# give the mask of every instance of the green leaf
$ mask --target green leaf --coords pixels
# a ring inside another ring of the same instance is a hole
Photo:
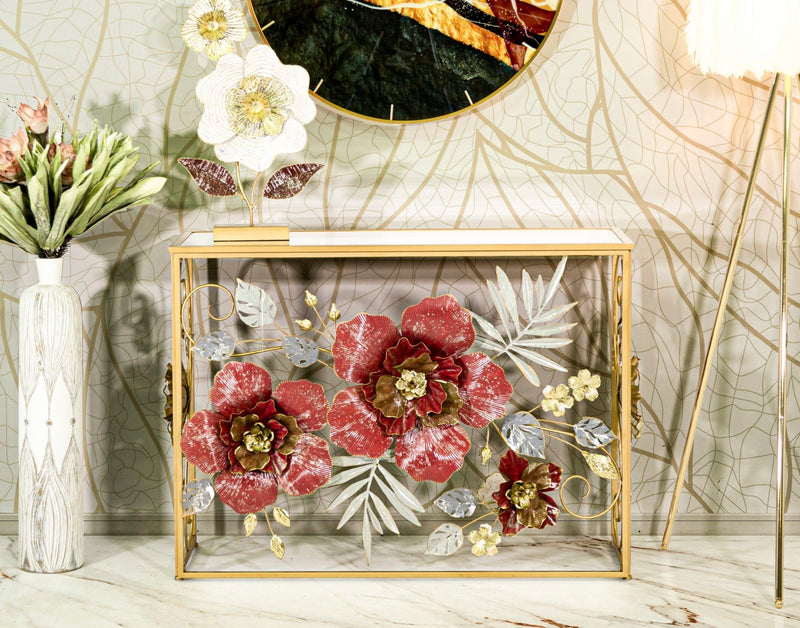
[[[31,210],[37,227],[38,237],[40,243],[45,241],[49,233],[51,225],[50,216],[47,164],[40,162],[34,175],[28,181],[28,192]]]

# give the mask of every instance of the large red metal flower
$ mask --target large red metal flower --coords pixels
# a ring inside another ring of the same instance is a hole
[[[559,510],[554,500],[547,493],[560,486],[562,469],[552,463],[542,463],[533,465],[510,449],[502,457],[499,464],[499,470],[506,481],[500,484],[498,491],[492,495],[499,508],[498,516],[503,528],[503,534],[513,536],[526,527],[541,529],[548,525],[555,525]]]
[[[377,457],[387,451],[395,437],[395,462],[415,480],[444,482],[461,466],[471,443],[461,424],[480,429],[504,414],[505,405],[513,391],[502,369],[481,353],[465,353],[476,339],[470,313],[459,305],[454,297],[446,295],[426,299],[404,311],[399,330],[389,317],[362,314],[338,326],[333,346],[334,368],[340,378],[360,384],[341,391],[335,396],[329,416],[332,442],[345,448],[350,454]]]
[[[181,439],[181,447],[186,458],[201,471],[211,474],[218,473],[215,482],[216,491],[222,501],[240,514],[256,512],[275,502],[279,486],[290,495],[308,495],[323,485],[330,479],[332,464],[327,442],[309,432],[321,429],[326,423],[328,404],[321,385],[303,380],[281,382],[273,392],[270,375],[266,370],[252,363],[229,362],[215,377],[209,398],[218,411],[202,410],[196,413],[186,422]]]

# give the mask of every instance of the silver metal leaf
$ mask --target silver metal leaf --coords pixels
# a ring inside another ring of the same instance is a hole
[[[396,534],[399,534],[399,530],[390,512],[384,503],[380,500],[376,494],[372,493],[371,498],[374,504],[375,508],[384,524],[388,529]]]
[[[443,556],[453,555],[463,544],[463,533],[460,527],[451,523],[445,523],[438,527],[429,535],[426,554],[430,555]]]
[[[572,343],[572,339],[556,337],[557,338],[547,337],[543,338],[539,337],[539,338],[527,340],[519,340],[515,342],[515,346],[535,348],[559,348]]]
[[[555,370],[566,373],[567,369],[556,362],[538,353],[522,347],[515,346],[509,348],[509,351],[513,351],[522,357],[529,361],[546,367]]]
[[[420,526],[421,525],[417,517],[408,505],[395,493],[393,489],[384,482],[380,477],[376,476],[375,479],[378,485],[386,498],[395,509],[399,515],[409,522],[416,526]]]
[[[523,303],[525,310],[528,319],[533,318],[535,306],[534,297],[534,289],[533,282],[527,270],[523,269],[522,274],[522,285]]]
[[[332,458],[332,466],[346,467],[359,466],[367,464],[375,464],[375,460],[376,459],[358,456],[336,456]]]
[[[260,327],[274,322],[277,312],[277,306],[273,299],[261,288],[237,278],[237,284],[235,292],[235,302],[237,314],[242,322],[251,327]]]
[[[368,472],[374,465],[374,461],[373,463],[369,463],[356,467],[350,468],[335,475],[330,480],[325,486],[328,487],[348,482],[358,476]]]
[[[617,438],[611,430],[602,420],[592,417],[584,417],[578,423],[573,426],[575,434],[576,441],[583,446],[592,449],[607,445]]]
[[[544,434],[537,419],[528,412],[521,412],[506,416],[501,429],[503,435],[512,449],[518,453],[538,458],[544,458],[545,445],[544,440]]]
[[[547,322],[561,316],[576,306],[578,302],[576,301],[558,307],[558,308],[551,310],[544,310],[534,318],[531,322],[537,324]]]
[[[234,350],[235,345],[235,341],[226,330],[220,330],[208,334],[200,338],[191,349],[206,360],[222,360],[230,357]]]
[[[509,313],[506,307],[503,299],[497,288],[492,281],[487,281],[487,287],[489,291],[490,297],[505,329],[509,339],[511,339],[512,329],[509,319]]]
[[[536,286],[536,290],[538,309],[542,310],[541,309],[544,298],[545,292],[543,279],[540,274],[537,278]]]
[[[381,524],[377,516],[374,512],[371,506],[367,505],[366,510],[367,516],[373,529],[380,535],[383,535],[383,529]]]
[[[496,267],[496,271],[499,290],[515,329],[518,335],[520,334],[519,315],[516,294],[505,272],[500,267]]]
[[[505,343],[505,341],[500,333],[489,321],[473,312],[470,312],[474,322],[476,322],[481,331],[488,336],[502,343]]]
[[[518,368],[525,378],[534,386],[539,386],[540,382],[538,375],[533,368],[514,355],[509,353],[509,357],[517,368]]]
[[[410,490],[406,487],[386,469],[379,465],[378,468],[379,472],[386,478],[387,483],[391,486],[393,490],[408,507],[418,512],[424,512],[424,508],[419,501]]]
[[[368,492],[364,492],[356,496],[351,502],[343,514],[337,526],[337,529],[341,529],[355,514],[358,510],[365,502],[368,496]]]
[[[502,345],[491,340],[487,338],[477,337],[475,345],[476,347],[500,353],[505,353],[505,343]]]
[[[206,511],[212,503],[215,495],[215,491],[212,482],[206,479],[189,481],[183,489],[182,494],[182,503],[184,514],[187,515],[195,514]]]
[[[364,550],[367,564],[369,565],[371,558],[372,541],[371,526],[369,518],[369,514],[363,518],[362,525],[362,543]]]
[[[365,486],[370,482],[371,478],[366,478],[353,483],[344,488],[328,507],[327,510],[330,510],[349,499],[352,496],[359,490]]]
[[[577,323],[574,322],[570,323],[538,327],[533,327],[523,332],[528,335],[539,337],[548,337],[571,329],[577,325]]]
[[[294,366],[304,368],[310,366],[316,363],[319,355],[319,348],[316,342],[307,338],[302,337],[286,336],[283,340],[282,346],[285,353]]]
[[[470,490],[465,488],[457,488],[446,492],[439,496],[434,502],[437,507],[445,513],[456,518],[462,518],[471,516],[475,511],[478,504],[478,500],[474,493]]]
[[[558,290],[560,282],[563,276],[568,258],[564,255],[556,268],[548,286],[548,289],[543,302],[539,306],[540,310],[546,308],[550,303]]]

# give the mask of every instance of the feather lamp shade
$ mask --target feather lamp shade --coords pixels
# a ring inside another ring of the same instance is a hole
[[[768,72],[796,75],[800,72],[800,0],[691,0],[686,31],[688,48],[693,60],[703,72],[740,77],[749,71],[759,77]]]

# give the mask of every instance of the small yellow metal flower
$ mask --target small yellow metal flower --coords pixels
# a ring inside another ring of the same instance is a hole
[[[336,306],[335,302],[332,302],[329,309],[327,316],[331,321],[336,322],[341,316],[341,312]]]
[[[301,330],[306,331],[310,331],[313,327],[312,322],[308,319],[301,319],[299,320],[295,320],[295,322]]]
[[[427,387],[427,380],[425,374],[417,371],[404,369],[395,383],[395,387],[406,400],[410,400],[422,397],[425,395]]]
[[[317,297],[308,290],[305,290],[305,301],[306,305],[310,307],[314,307],[317,305],[318,301]]]
[[[479,528],[470,532],[467,539],[473,544],[471,551],[473,555],[480,557],[485,555],[490,557],[496,555],[498,551],[497,545],[503,541],[499,532],[494,532],[491,525],[487,524],[481,524]]]
[[[484,466],[487,465],[492,456],[492,451],[488,445],[485,445],[480,452],[481,461]]]
[[[568,379],[568,384],[572,391],[572,395],[576,401],[582,401],[584,398],[589,401],[595,401],[598,397],[598,389],[601,383],[601,379],[599,375],[592,375],[588,369],[582,369],[577,374],[577,376],[573,376]]]
[[[560,383],[556,388],[548,384],[543,390],[543,394],[544,398],[541,403],[542,409],[546,412],[550,412],[556,417],[564,416],[566,409],[571,408],[574,404],[574,399],[570,393],[569,386]]]

